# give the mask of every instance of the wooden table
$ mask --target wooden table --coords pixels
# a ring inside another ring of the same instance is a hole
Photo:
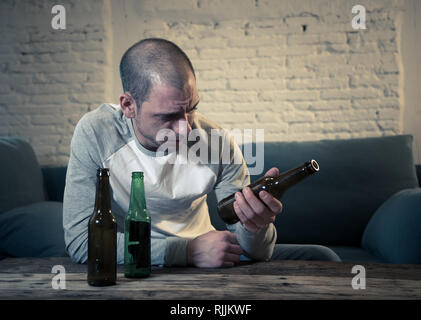
[[[188,300],[192,299],[243,300],[316,299],[421,299],[421,265],[363,264],[366,272],[366,289],[354,290],[351,284],[356,274],[350,273],[354,264],[348,263],[301,261],[281,261],[250,263],[244,263],[236,267],[219,269],[177,268],[165,268],[153,267],[150,278],[140,279],[126,279],[123,274],[123,266],[118,266],[117,285],[108,287],[93,287],[88,285],[86,279],[86,265],[75,264],[68,258],[8,258],[0,261],[0,299],[133,299]],[[63,266],[65,270],[66,289],[53,289],[52,280],[57,274],[51,272],[54,265]]]

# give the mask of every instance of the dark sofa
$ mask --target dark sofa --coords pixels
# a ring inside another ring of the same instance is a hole
[[[326,140],[311,142],[266,142],[264,152],[265,170],[275,166],[283,171],[301,164],[310,159],[316,159],[320,165],[320,171],[285,193],[282,199],[284,210],[275,223],[278,235],[278,243],[317,244],[326,245],[335,251],[343,260],[356,262],[411,263],[421,264],[421,193],[412,156],[412,137],[408,135],[342,140]],[[22,139],[4,136],[0,141],[0,168],[2,178],[0,184],[0,257],[11,256],[35,256],[42,257],[66,255],[64,245],[62,223],[62,205],[66,168],[40,168],[30,145]],[[208,198],[212,224],[220,231],[226,228],[215,211],[215,197],[212,192]],[[260,176],[252,176],[252,182]]]

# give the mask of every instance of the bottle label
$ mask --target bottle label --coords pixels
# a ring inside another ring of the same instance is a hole
[[[128,252],[132,256],[133,262],[136,266],[136,268],[149,268],[151,263],[150,258],[151,242],[150,244],[151,225],[150,223],[141,221],[129,221],[129,229]]]

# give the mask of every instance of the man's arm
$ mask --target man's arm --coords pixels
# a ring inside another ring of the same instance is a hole
[[[102,162],[99,149],[99,142],[96,138],[95,133],[86,119],[82,119],[78,124],[75,129],[71,144],[71,151],[66,178],[66,182],[63,205],[63,224],[65,237],[66,249],[73,261],[79,263],[86,263],[88,256],[88,225],[89,219],[93,212],[95,200],[96,186],[97,179],[96,174],[97,169],[102,166]],[[154,265],[187,265],[187,260],[186,248],[187,246],[187,240],[175,237],[170,237],[166,239],[151,239],[151,263]],[[118,231],[117,236],[117,264],[124,264],[124,234]]]
[[[271,257],[276,241],[276,229],[272,222],[266,223],[263,228],[250,231],[251,227],[247,230],[247,224],[252,222],[244,222],[243,216],[239,215],[240,221],[232,225],[227,225],[228,230],[236,234],[238,241],[246,256],[256,260],[266,260]],[[244,159],[239,148],[235,143],[232,138],[228,138],[223,141],[229,141],[231,156],[229,164],[222,164],[222,171],[218,179],[215,189],[216,196],[218,201],[242,189],[250,183],[248,170]],[[236,207],[239,201],[236,201]]]

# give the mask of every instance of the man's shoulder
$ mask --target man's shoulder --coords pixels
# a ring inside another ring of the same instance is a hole
[[[107,135],[111,133],[116,131],[121,134],[125,135],[129,133],[129,128],[123,113],[119,105],[116,105],[108,103],[104,103],[95,109],[85,114],[78,122],[77,126],[82,128],[86,132],[90,131],[94,131],[98,134],[103,134]]]
[[[109,103],[104,103],[100,105],[100,106],[93,110],[88,112],[78,121],[84,125],[92,125],[102,123],[106,123],[119,122],[123,121],[123,114],[119,106]]]
[[[97,108],[85,114],[79,121],[75,129],[73,137],[76,140],[75,145],[83,145],[85,148],[87,143],[95,143],[102,151],[104,157],[106,157],[125,144],[130,140],[130,132],[125,118],[119,106],[107,103],[103,103]]]

